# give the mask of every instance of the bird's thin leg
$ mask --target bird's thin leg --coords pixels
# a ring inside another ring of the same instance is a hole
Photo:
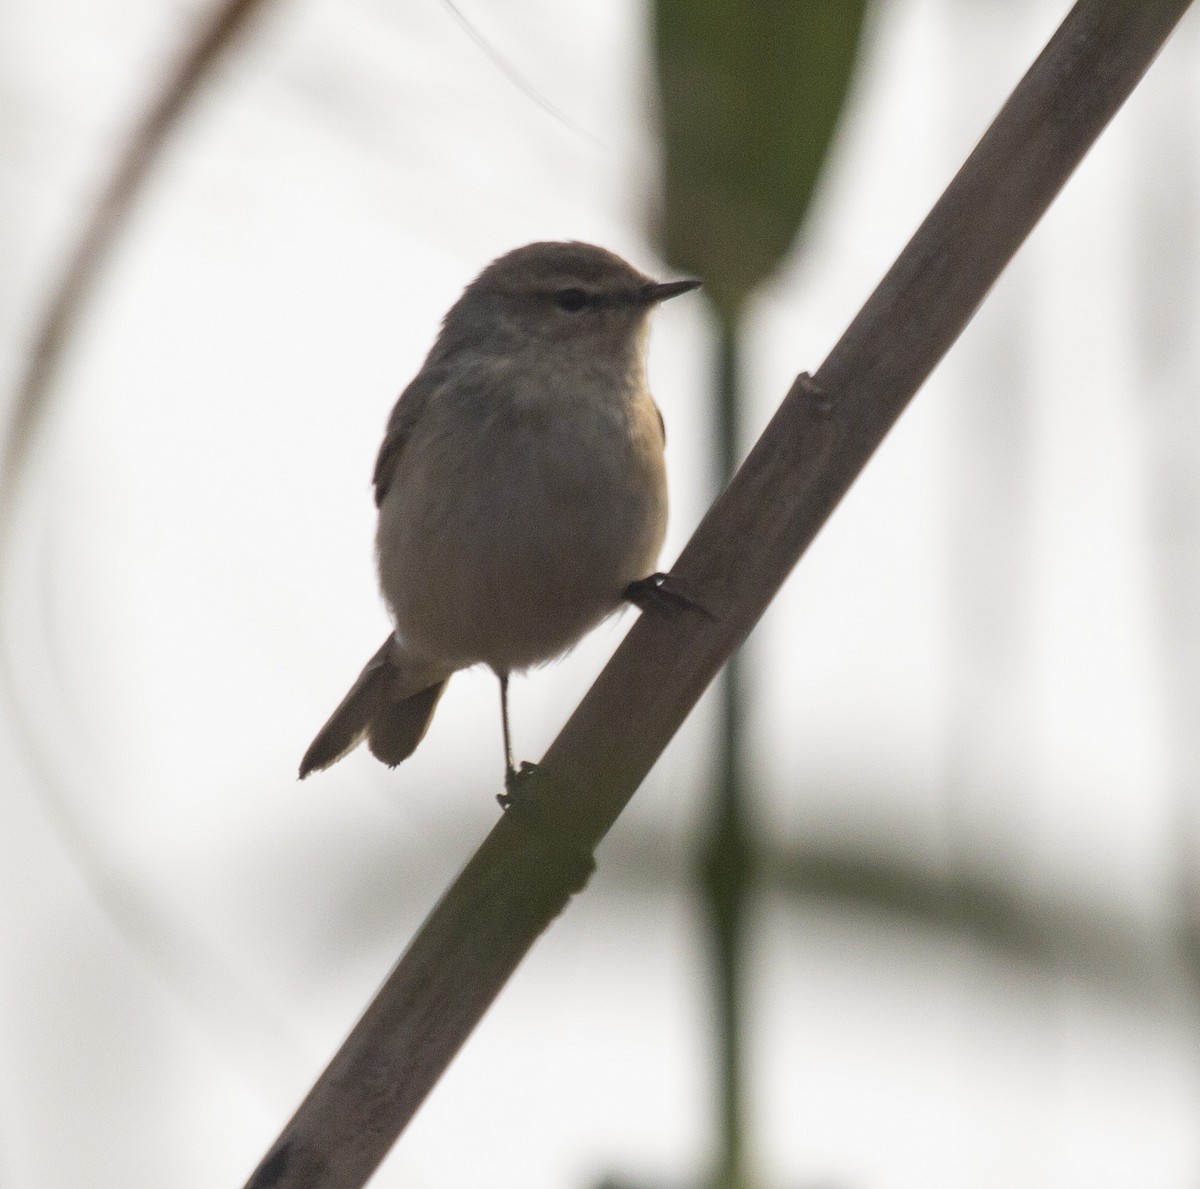
[[[505,781],[506,787],[510,784],[515,774],[509,722],[508,703],[508,689],[509,673],[505,671],[498,674],[500,687],[503,739],[505,755]]]
[[[523,761],[518,768],[514,765],[508,709],[508,672],[498,673],[500,683],[502,723],[505,754],[505,792],[496,798],[505,810],[510,807],[517,792],[524,781],[536,768],[535,764]]]

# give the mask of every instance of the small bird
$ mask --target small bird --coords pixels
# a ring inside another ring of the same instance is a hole
[[[379,581],[395,626],[302,758],[300,777],[333,764],[365,738],[373,755],[391,767],[409,757],[423,738],[449,678],[457,670],[484,663],[499,677],[507,789],[516,783],[508,715],[509,675],[556,658],[627,600],[645,608],[662,600],[664,576],[653,572],[668,521],[663,418],[648,392],[645,370],[649,315],[659,302],[699,287],[697,279],[655,282],[610,251],[581,242],[538,242],[515,249],[491,262],[448,311],[431,353],[390,414],[372,478],[379,515],[376,543]]]

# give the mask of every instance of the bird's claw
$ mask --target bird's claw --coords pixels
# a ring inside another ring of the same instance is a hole
[[[715,618],[710,611],[679,588],[677,579],[669,573],[658,572],[630,583],[624,592],[624,598],[644,612],[652,611],[674,617],[686,610],[698,612],[709,618]]]
[[[517,768],[509,767],[505,775],[505,791],[497,796],[497,801],[504,810],[509,810],[520,795],[529,778],[537,769],[537,764],[523,760]]]

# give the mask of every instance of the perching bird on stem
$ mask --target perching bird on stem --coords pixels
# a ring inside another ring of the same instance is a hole
[[[588,244],[545,242],[519,247],[490,264],[451,307],[426,362],[393,408],[374,471],[379,581],[396,626],[312,743],[300,765],[300,777],[333,764],[365,738],[374,756],[394,767],[409,756],[423,737],[451,674],[484,663],[499,677],[507,788],[515,781],[507,701],[509,675],[559,656],[626,600],[644,606],[663,597],[662,576],[654,573],[667,519],[663,420],[646,387],[645,360],[649,315],[659,302],[698,287],[698,280],[655,282],[609,251]]]

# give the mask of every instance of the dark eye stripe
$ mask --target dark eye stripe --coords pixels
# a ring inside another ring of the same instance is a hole
[[[569,287],[559,290],[555,295],[555,303],[561,309],[567,312],[577,312],[583,309],[589,302],[589,295],[583,289],[576,287]]]

